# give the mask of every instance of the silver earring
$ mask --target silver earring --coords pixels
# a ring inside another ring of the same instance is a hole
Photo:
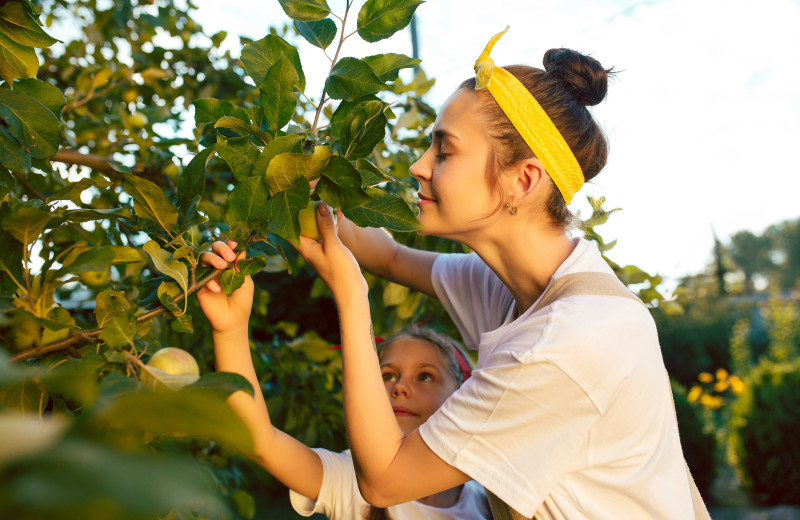
[[[510,203],[507,203],[506,206],[509,214],[512,215],[512,216],[517,214],[518,210],[518,208]]]

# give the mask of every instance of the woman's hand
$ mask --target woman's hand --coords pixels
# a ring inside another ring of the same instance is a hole
[[[253,283],[250,276],[246,276],[243,285],[228,297],[222,289],[221,285],[215,280],[211,281],[198,292],[197,296],[203,311],[215,332],[222,333],[234,331],[243,328],[247,328],[253,300]],[[237,244],[233,241],[224,242],[218,241],[212,245],[212,252],[203,253],[200,258],[202,264],[218,269],[227,269],[228,263],[240,260],[245,257],[245,251],[241,251],[237,256],[233,249]]]
[[[329,206],[323,203],[317,206],[315,217],[321,238],[320,242],[301,236],[299,251],[304,258],[316,271],[330,289],[335,299],[339,301],[356,290],[361,290],[365,296],[368,288],[357,261],[348,248],[344,246],[337,234],[336,226]]]

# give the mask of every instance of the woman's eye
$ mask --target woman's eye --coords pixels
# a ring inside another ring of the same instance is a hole
[[[442,153],[438,153],[435,157],[440,161],[442,161],[446,159],[446,158],[449,154]]]

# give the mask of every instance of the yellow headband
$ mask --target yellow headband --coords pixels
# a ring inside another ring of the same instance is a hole
[[[475,64],[476,78],[476,90],[487,88],[495,100],[536,156],[541,162],[561,193],[568,205],[576,192],[580,190],[584,182],[582,170],[574,155],[562,136],[549,117],[525,86],[510,73],[501,67],[494,66],[494,62],[489,55],[494,45],[510,26],[490,40]]]

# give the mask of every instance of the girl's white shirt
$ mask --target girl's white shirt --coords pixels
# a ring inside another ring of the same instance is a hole
[[[436,293],[459,328],[468,347],[480,349],[476,371],[419,430],[424,441],[443,460],[469,475],[527,518],[581,520],[659,519],[694,518],[668,378],[661,354],[655,325],[647,309],[632,299],[610,296],[583,295],[567,297],[533,313],[533,307],[514,320],[514,301],[508,289],[476,254],[440,255],[433,265],[432,280]],[[554,274],[553,280],[571,272],[612,272],[593,243],[577,238],[575,250]]]
[[[339,453],[323,449],[314,449],[321,459],[323,466],[323,480],[318,498],[314,501],[290,490],[290,498],[292,506],[298,514],[306,517],[319,512],[332,520],[365,520],[370,505],[361,497],[357,483],[352,458],[349,450]],[[393,520],[486,520],[490,518],[487,500],[483,487],[471,480],[465,484],[456,504],[448,508],[439,508],[414,501],[401,504],[388,508],[389,518]]]

